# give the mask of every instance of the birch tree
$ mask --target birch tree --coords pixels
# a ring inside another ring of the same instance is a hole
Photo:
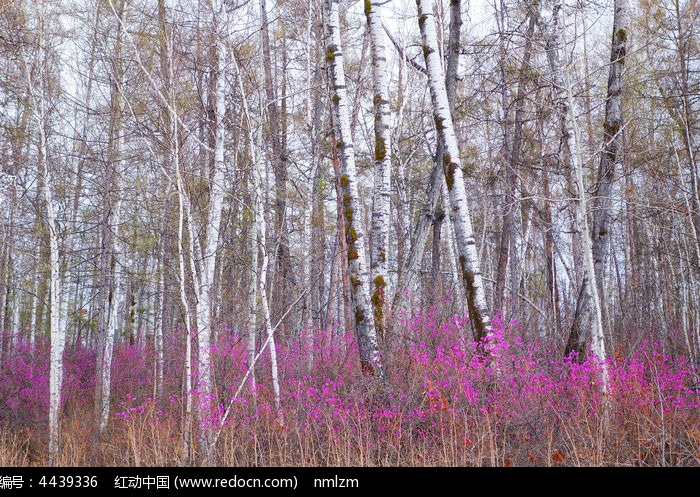
[[[421,34],[436,131],[445,148],[442,164],[449,196],[451,213],[453,219],[459,262],[458,267],[465,292],[474,339],[479,342],[488,337],[490,330],[490,318],[476,244],[469,211],[460,155],[446,91],[444,72],[438,46],[432,0],[416,0],[418,21]]]
[[[281,407],[279,379],[274,331],[271,321],[270,308],[268,300],[269,293],[267,279],[269,260],[267,238],[267,224],[262,193],[263,161],[260,160],[258,151],[261,147],[262,137],[262,127],[258,126],[258,137],[256,141],[250,110],[248,106],[246,93],[243,84],[243,78],[240,72],[240,68],[234,55],[232,55],[232,61],[237,73],[238,84],[244,116],[247,122],[249,150],[250,150],[252,190],[251,195],[251,207],[253,211],[253,220],[255,228],[255,242],[252,248],[252,260],[254,264],[251,269],[258,282],[257,291],[251,292],[259,298],[266,338],[266,346],[269,347],[273,396],[277,421],[280,427],[284,425]],[[249,338],[248,356],[248,369],[253,387],[255,386],[254,371],[256,358],[255,351],[255,340]],[[261,267],[258,269],[258,252],[262,254]],[[249,331],[255,337],[255,328]],[[257,301],[253,304],[257,307]]]
[[[380,337],[384,337],[384,310],[386,302],[388,271],[390,190],[391,156],[391,116],[389,96],[385,33],[382,25],[384,1],[365,0],[365,13],[370,39],[371,50],[374,112],[374,184],[372,210],[372,225],[370,263],[370,272],[372,280],[372,303],[376,330]]]
[[[622,105],[624,85],[624,71],[628,41],[628,19],[629,13],[628,0],[615,0],[614,8],[613,33],[611,39],[611,50],[607,94],[603,127],[603,145],[598,164],[596,189],[594,194],[592,228],[592,250],[596,281],[601,299],[605,299],[605,267],[609,252],[610,234],[612,230],[611,218],[612,214],[613,186],[617,178],[616,167],[622,158],[623,112]]]
[[[160,57],[160,71],[163,84],[163,93],[166,98],[166,103],[160,103],[160,113],[164,137],[164,145],[162,153],[162,167],[164,171],[165,192],[161,209],[161,221],[158,246],[158,284],[156,292],[156,313],[154,319],[154,329],[153,333],[154,349],[156,356],[154,363],[154,398],[160,399],[163,393],[164,373],[164,334],[170,321],[166,316],[165,307],[170,304],[167,294],[165,269],[166,265],[165,259],[166,255],[171,253],[172,236],[169,229],[171,224],[171,206],[170,197],[173,191],[172,186],[172,163],[179,159],[176,145],[177,119],[175,112],[174,90],[173,47],[172,37],[168,24],[168,14],[165,0],[158,0],[159,43]]]
[[[59,252],[59,236],[53,204],[52,177],[48,165],[45,127],[45,110],[42,96],[40,95],[38,105],[39,109],[36,113],[38,128],[38,163],[40,178],[42,185],[41,193],[45,207],[46,222],[49,233],[50,247],[50,257],[49,261],[50,275],[50,334],[51,340],[50,363],[50,376],[49,436],[49,461],[51,465],[57,465],[60,452],[60,425],[59,418],[61,410],[61,396],[63,381],[63,355],[66,340],[65,319],[61,303],[62,295]]]
[[[279,279],[273,294],[275,302],[273,315],[280,315],[289,301],[288,296],[293,276],[291,265],[288,228],[287,221],[287,183],[288,179],[287,162],[287,155],[285,133],[286,128],[285,121],[285,89],[283,84],[280,96],[276,91],[273,79],[272,66],[273,56],[270,37],[266,1],[260,0],[261,26],[262,63],[264,75],[265,103],[273,168],[275,183],[275,220],[274,225],[277,236],[276,267]]]
[[[590,231],[584,230],[591,240],[584,240],[584,246],[587,269],[577,305],[572,328],[565,353],[574,351],[583,356],[586,337],[581,327],[595,322],[592,332],[593,350],[600,360],[605,360],[605,351],[602,324],[601,295],[603,291],[604,264],[608,248],[610,230],[611,200],[612,188],[615,178],[615,168],[621,152],[622,134],[622,92],[624,87],[623,72],[627,47],[628,31],[627,19],[628,13],[627,0],[615,0],[607,94],[603,127],[603,143],[597,174],[597,184],[592,205],[592,218]],[[579,178],[579,195],[583,196],[583,184]],[[589,293],[584,290],[585,285],[590,287]],[[571,101],[571,89],[569,84],[568,93]],[[585,212],[580,215],[586,221]],[[587,253],[590,242],[590,255]]]
[[[446,187],[442,164],[442,160],[444,153],[444,143],[439,135],[435,158],[426,190],[425,197],[420,214],[414,225],[411,235],[411,245],[405,260],[399,261],[402,265],[395,292],[392,308],[392,315],[396,318],[404,311],[408,301],[406,293],[416,287],[419,277],[420,266],[431,224],[434,232],[434,249],[438,248],[439,240],[435,240],[440,231],[445,213],[438,207],[441,197],[446,194]],[[462,21],[461,10],[461,0],[450,1],[450,17],[448,45],[446,56],[445,87],[451,114],[454,110],[457,81],[457,74],[461,45],[460,41]],[[420,74],[426,74],[425,69],[420,65]],[[439,254],[433,253],[433,259],[439,259]],[[436,277],[435,263],[432,277]]]
[[[47,5],[43,1],[38,4],[35,37],[31,46],[33,54],[25,54],[24,66],[28,93],[37,139],[37,164],[38,194],[43,205],[44,220],[48,234],[49,248],[50,350],[49,381],[49,465],[58,465],[61,452],[60,438],[61,432],[60,418],[61,412],[61,395],[64,377],[63,355],[66,341],[65,316],[65,306],[62,305],[63,291],[61,284],[60,236],[53,190],[53,178],[48,155],[47,137],[48,117],[47,86],[50,80],[45,71],[48,65],[50,41],[47,35]]]
[[[194,253],[194,247],[192,235],[192,216],[189,198],[186,191],[181,162],[180,118],[176,91],[174,65],[174,27],[169,27],[169,10],[166,0],[158,0],[158,10],[160,45],[160,70],[163,83],[160,101],[161,115],[164,138],[164,143],[161,167],[166,185],[162,211],[160,248],[162,261],[169,252],[172,235],[168,232],[171,217],[170,210],[172,206],[169,197],[172,191],[177,194],[177,232],[174,238],[176,242],[178,294],[184,323],[185,344],[184,363],[184,409],[182,419],[181,453],[183,461],[192,461],[192,426],[194,414],[193,381],[193,350],[192,343],[193,321],[192,308],[188,294],[189,280],[187,276]],[[160,274],[158,291],[160,319],[156,319],[154,337],[156,355],[155,374],[155,388],[158,393],[162,388],[164,361],[163,339],[167,325],[173,321],[166,314],[166,299],[165,274]],[[165,273],[165,265],[161,261],[161,273]]]
[[[350,297],[353,325],[358,344],[362,372],[367,375],[380,377],[384,375],[383,366],[377,339],[374,316],[371,306],[369,276],[365,251],[365,232],[361,218],[361,206],[358,196],[357,174],[350,122],[349,103],[346,87],[340,27],[339,0],[324,0],[326,59],[329,71],[332,98],[334,131],[337,137],[335,146],[338,153],[341,170],[339,181],[342,198],[342,211],[344,223],[344,236],[347,243],[347,251],[346,256],[350,281]]]
[[[112,358],[119,310],[123,293],[121,270],[120,266],[124,262],[119,260],[121,250],[119,235],[121,220],[121,186],[124,175],[124,160],[122,156],[124,147],[123,112],[123,97],[122,38],[125,1],[120,1],[116,5],[110,1],[111,13],[117,19],[113,25],[115,29],[115,37],[112,57],[106,61],[110,84],[110,104],[109,134],[107,144],[107,160],[102,183],[105,216],[101,224],[100,286],[95,395],[95,410],[97,422],[96,438],[100,436],[108,424],[111,393],[111,376]]]
[[[562,1],[556,1],[552,4],[549,20],[544,19],[542,12],[537,12],[537,23],[544,40],[549,72],[551,100],[556,122],[556,154],[555,158],[557,166],[562,168],[568,188],[575,199],[579,199],[577,183],[575,179],[573,149],[573,133],[569,107],[570,103],[562,63],[563,52],[562,39],[563,30],[561,13]],[[545,234],[545,249],[547,265],[547,283],[550,295],[552,310],[557,329],[561,326],[561,310],[558,303],[558,284],[556,278],[556,266],[553,255],[554,243],[552,229],[548,229]],[[572,211],[573,226],[571,231],[573,271],[567,269],[566,273],[574,284],[583,259],[583,247],[580,216],[580,211],[575,202]],[[549,175],[546,168],[543,172],[543,193],[546,199],[550,197]],[[545,204],[544,221],[546,226],[553,226],[550,202]]]
[[[13,315],[18,314],[20,304],[21,287],[16,284],[19,273],[19,264],[22,258],[19,240],[21,236],[22,210],[20,206],[21,190],[18,179],[23,168],[23,159],[30,144],[30,128],[34,123],[31,109],[25,92],[17,92],[16,98],[2,98],[2,126],[9,141],[3,144],[5,152],[0,160],[0,222],[0,308],[0,365],[4,362],[11,350],[13,338],[20,332],[13,323]],[[1,28],[3,34],[0,40],[0,51],[4,56],[0,61],[0,94],[11,93],[11,88],[25,78],[23,65],[17,61],[24,61],[25,44],[28,38],[28,20],[22,11],[25,7],[23,2],[15,2],[4,7]],[[41,223],[40,216],[36,216],[35,224]]]
[[[224,196],[224,151],[227,84],[225,76],[227,56],[228,14],[222,0],[212,0],[211,5],[211,23],[215,46],[215,58],[213,71],[214,83],[214,99],[215,105],[213,129],[214,139],[213,164],[208,178],[209,194],[204,226],[205,230],[204,241],[201,248],[201,259],[196,280],[196,311],[198,358],[198,373],[196,389],[198,398],[198,408],[203,464],[210,465],[214,463],[215,456],[214,449],[215,438],[212,423],[217,411],[215,407],[215,393],[213,381],[211,357],[212,329],[212,295],[214,283],[215,267],[220,238],[220,227]]]
[[[310,151],[308,180],[307,185],[308,199],[313,205],[304,212],[303,233],[303,254],[320,253],[325,255],[324,238],[319,227],[323,214],[323,203],[319,185],[322,172],[321,163],[322,142],[321,137],[322,129],[321,125],[323,108],[322,96],[324,92],[318,91],[319,86],[317,82],[321,78],[322,50],[319,30],[314,21],[322,7],[317,2],[310,2],[307,8],[306,34],[309,44],[305,49],[306,63],[306,89],[305,96],[306,118]],[[315,276],[323,273],[324,257],[314,257],[304,261],[303,288],[312,290],[304,300],[301,325],[304,336],[304,347],[307,357],[307,365],[310,371],[313,364],[313,350],[314,318],[320,319],[324,279],[320,278],[318,284],[314,280]],[[316,247],[322,248],[318,252],[314,251]]]
[[[670,2],[649,2],[642,5],[644,16],[642,37],[649,40],[644,47],[647,59],[650,63],[653,79],[664,109],[673,122],[680,144],[674,144],[674,161],[678,162],[679,172],[688,186],[684,198],[689,214],[689,227],[695,247],[696,256],[700,261],[700,180],[698,176],[697,143],[699,115],[698,103],[696,98],[698,85],[698,72],[693,69],[700,47],[696,42],[700,16],[695,1],[674,0]]]

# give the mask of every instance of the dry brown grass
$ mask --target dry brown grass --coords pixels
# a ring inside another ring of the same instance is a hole
[[[330,437],[315,435],[292,427],[281,429],[268,420],[260,419],[256,425],[244,427],[226,426],[222,432],[217,447],[218,465],[228,467],[412,467],[597,466],[700,466],[700,423],[696,420],[677,421],[667,415],[663,421],[644,412],[612,414],[608,425],[588,419],[575,424],[558,425],[552,420],[538,420],[541,424],[538,437],[532,429],[527,435],[523,427],[504,427],[487,415],[474,424],[445,411],[436,415],[435,426],[403,431],[401,436],[387,442],[373,427],[350,426]],[[111,426],[95,451],[91,445],[91,428],[84,417],[74,415],[64,420],[60,467],[108,466],[117,467],[180,467],[192,465],[182,451],[183,444],[176,425],[154,422],[146,412],[143,417],[118,422]],[[37,432],[3,429],[0,433],[0,466],[10,467],[44,466],[48,460],[45,442]]]

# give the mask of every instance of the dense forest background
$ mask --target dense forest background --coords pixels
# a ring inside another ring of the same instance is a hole
[[[697,158],[700,109],[700,13],[696,0],[467,0],[399,2],[316,0],[0,0],[0,423],[2,464],[294,464],[698,464],[697,367],[700,356],[700,196]]]

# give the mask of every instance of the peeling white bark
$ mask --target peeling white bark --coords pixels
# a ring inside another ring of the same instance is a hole
[[[220,239],[220,228],[224,196],[224,157],[226,94],[227,86],[225,71],[227,60],[226,43],[227,39],[228,16],[222,2],[214,0],[211,2],[212,18],[212,27],[216,39],[215,92],[215,120],[214,159],[213,170],[209,179],[209,190],[208,209],[205,221],[206,234],[201,252],[202,258],[199,266],[200,270],[196,288],[197,303],[196,308],[198,355],[198,373],[196,389],[197,393],[201,440],[205,465],[214,464],[214,451],[213,418],[217,417],[211,359],[212,331],[212,293],[214,289],[215,268]]]
[[[391,114],[389,97],[388,72],[386,53],[386,38],[382,23],[384,0],[377,1],[365,0],[365,12],[369,32],[371,49],[373,86],[375,147],[374,158],[374,188],[371,227],[372,231],[370,257],[370,271],[372,282],[370,286],[372,293],[371,298],[377,332],[381,337],[384,333],[385,323],[385,307],[388,291],[389,229],[391,178]]]
[[[490,332],[490,315],[487,305],[486,297],[467,200],[461,161],[446,90],[444,73],[441,58],[439,54],[432,0],[416,0],[419,26],[421,33],[436,128],[444,144],[443,167],[450,200],[450,214],[453,218],[455,235],[459,260],[458,264],[462,282],[465,292],[475,339],[479,341],[487,338]]]
[[[373,310],[371,306],[369,276],[365,251],[365,235],[362,219],[362,207],[358,197],[357,175],[350,121],[349,104],[346,87],[340,29],[338,0],[325,0],[326,58],[331,82],[334,128],[337,139],[336,146],[341,167],[340,183],[345,231],[344,235],[347,242],[347,257],[350,282],[350,299],[362,370],[365,374],[383,377],[384,373],[378,344]]]
[[[62,296],[59,245],[59,236],[52,190],[52,174],[49,166],[46,135],[47,117],[43,85],[46,80],[43,74],[43,64],[37,60],[37,80],[39,84],[35,87],[30,67],[25,65],[28,91],[32,113],[35,121],[38,140],[37,147],[37,172],[40,188],[39,194],[44,204],[45,221],[49,237],[50,305],[50,356],[49,379],[49,465],[57,466],[60,454],[60,429],[61,395],[64,375],[63,356],[65,345],[65,318],[60,314],[66,307],[61,305]],[[40,29],[37,42],[38,53],[34,54],[39,58],[44,58],[43,32],[45,19],[45,5],[42,1],[39,7]]]

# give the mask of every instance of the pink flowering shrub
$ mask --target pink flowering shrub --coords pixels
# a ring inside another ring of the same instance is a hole
[[[599,364],[591,353],[582,363],[561,356],[561,346],[524,340],[519,324],[495,317],[489,341],[478,348],[472,340],[467,316],[443,316],[435,307],[405,318],[383,343],[384,381],[361,376],[354,335],[336,327],[324,330],[301,330],[299,336],[279,338],[276,343],[280,393],[278,411],[271,379],[270,353],[266,350],[248,377],[247,336],[224,329],[211,347],[215,396],[204,400],[198,391],[195,342],[191,383],[193,391],[193,437],[205,430],[216,432],[225,462],[239,464],[466,465],[589,465],[610,463],[697,465],[700,441],[700,397],[697,371],[686,358],[668,355],[663,344],[643,340],[635,351],[615,352],[605,364]],[[131,461],[142,461],[141,445],[163,437],[172,441],[167,457],[148,459],[176,465],[187,407],[184,357],[186,334],[181,331],[166,335],[163,392],[156,396],[154,350],[120,342],[115,345],[112,367],[112,423],[119,433],[131,433],[130,444],[124,449]],[[48,342],[40,341],[32,348],[18,343],[0,369],[0,423],[4,426],[46,427],[48,409]],[[81,344],[66,349],[63,402],[91,413],[95,382],[95,353]]]

